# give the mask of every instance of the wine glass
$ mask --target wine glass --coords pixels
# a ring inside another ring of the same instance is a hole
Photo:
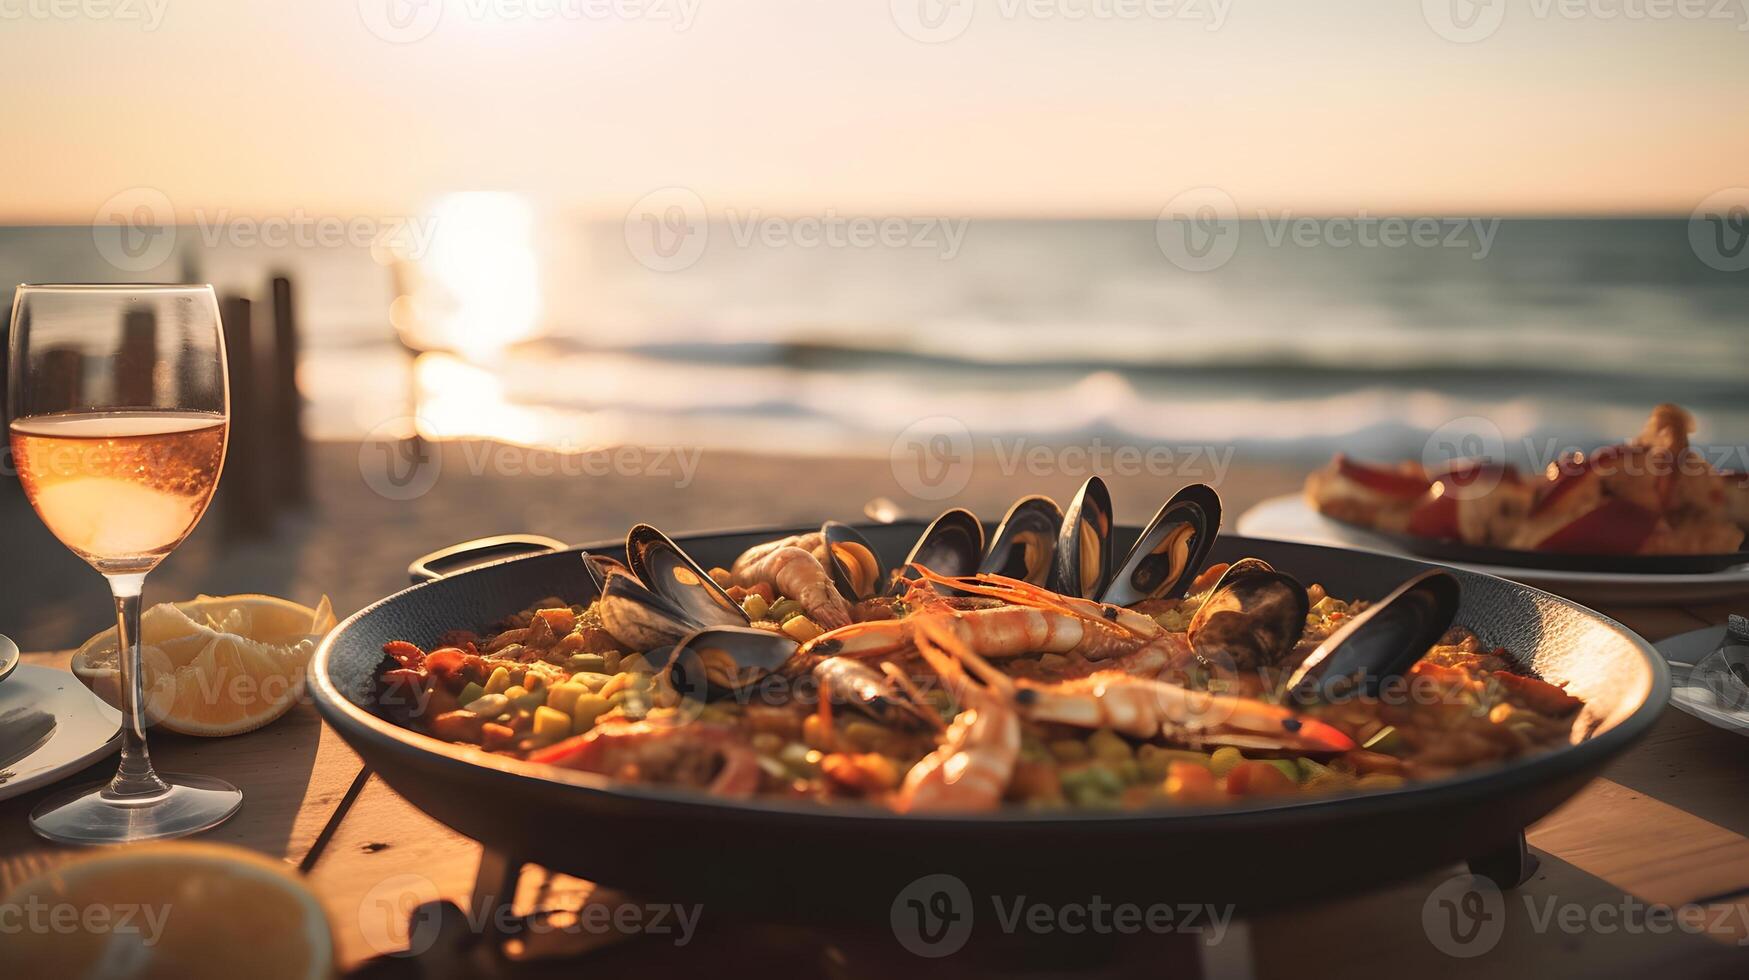
[[[208,285],[23,285],[17,289],[12,315],[8,395],[11,447],[20,481],[37,514],[55,536],[108,580],[116,608],[122,723],[121,760],[109,783],[72,789],[44,800],[31,815],[32,827],[43,836],[63,843],[100,844],[184,836],[216,826],[238,811],[243,796],[236,787],[215,778],[154,772],[146,744],[139,624],[144,577],[186,538],[208,508],[222,468],[228,435],[229,403],[224,345],[215,295]]]

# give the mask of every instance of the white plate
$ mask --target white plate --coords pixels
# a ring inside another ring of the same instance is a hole
[[[1749,596],[1749,565],[1706,574],[1643,574],[1565,571],[1445,562],[1529,585],[1589,604],[1651,605],[1678,602],[1711,602]],[[1298,494],[1267,499],[1241,515],[1235,531],[1242,535],[1328,545],[1429,560],[1408,552],[1388,540],[1320,515]]]
[[[1669,638],[1654,645],[1659,653],[1672,663],[1672,704],[1684,712],[1720,728],[1749,736],[1749,712],[1733,710],[1721,705],[1711,691],[1699,680],[1690,680],[1690,669],[1676,664],[1697,664],[1719,647],[1725,632],[1725,626],[1704,628]]]
[[[25,712],[40,712],[53,719],[53,727],[36,748],[23,757],[0,766],[0,801],[20,795],[68,776],[117,751],[120,745],[120,714],[92,694],[69,671],[22,663],[0,686],[0,730],[22,724]],[[12,755],[14,747],[0,744],[0,759]]]

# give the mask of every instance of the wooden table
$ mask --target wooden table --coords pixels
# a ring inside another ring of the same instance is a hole
[[[1569,803],[1530,829],[1528,839],[1541,864],[1533,880],[1505,896],[1505,929],[1497,944],[1476,959],[1458,959],[1436,950],[1422,921],[1432,891],[1463,869],[1444,869],[1371,894],[1247,921],[1230,938],[1202,953],[1204,974],[1212,977],[1455,976],[1485,972],[1492,977],[1749,977],[1749,742],[1668,708],[1648,738]],[[404,947],[409,903],[443,896],[465,905],[481,861],[481,848],[424,815],[382,784],[305,703],[265,730],[230,739],[202,740],[159,733],[151,743],[160,768],[221,775],[245,790],[244,811],[206,837],[279,857],[302,871],[328,910],[343,969],[385,968],[381,956]],[[636,963],[643,973],[680,975],[740,948],[735,937],[679,949],[656,937],[643,937],[553,969],[571,975],[592,964]],[[72,853],[33,837],[25,820],[40,792],[0,804],[0,892]],[[1727,607],[1614,608],[1607,612],[1653,640],[1724,621]],[[845,960],[842,947],[798,955],[801,966],[843,975],[923,969],[933,962],[854,947]],[[581,882],[530,869],[517,890],[522,902],[616,901]],[[1707,931],[1651,933],[1634,919],[1649,904],[1696,905]],[[1105,972],[1143,966],[1156,975],[1170,971],[1165,963],[1129,960]],[[36,654],[29,661],[64,666],[67,654]],[[114,763],[105,760],[83,778],[100,778]],[[1089,840],[1090,860],[1110,860]],[[602,937],[580,941],[579,948],[613,941]],[[822,888],[839,871],[822,867]],[[1390,862],[1389,853],[1355,857]],[[781,935],[767,945],[795,944]]]

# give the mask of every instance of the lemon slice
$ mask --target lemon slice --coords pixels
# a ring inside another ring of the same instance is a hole
[[[319,641],[337,622],[326,597],[314,609],[283,599],[264,595],[202,596],[188,602],[158,604],[141,615],[144,704],[147,721],[175,732],[203,736],[232,735],[256,729],[284,715],[302,694],[307,663]],[[106,702],[119,707],[120,682],[115,630],[92,636],[72,658],[72,671]]]
[[[212,978],[246,976],[254,980],[330,977],[334,974],[332,937],[319,901],[284,865],[240,848],[211,844],[176,843],[127,846],[72,860],[16,888],[0,906],[17,911],[21,928],[7,930],[6,959],[36,977]]]

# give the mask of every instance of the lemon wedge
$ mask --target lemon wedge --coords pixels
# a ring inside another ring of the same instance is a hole
[[[335,971],[331,933],[318,899],[283,864],[243,849],[224,845],[179,843],[127,846],[77,858],[23,884],[6,897],[4,907],[18,911],[21,925],[6,938],[7,958],[29,974],[41,977],[219,978],[246,975],[255,980],[330,977]]]
[[[158,604],[141,613],[144,706],[147,721],[179,733],[202,736],[226,736],[254,730],[284,715],[303,693],[306,666],[318,642],[337,622],[326,597],[314,608],[266,595],[201,596],[188,602]],[[116,632],[110,629],[89,639],[71,660],[73,673],[104,700],[119,708],[120,683]]]

